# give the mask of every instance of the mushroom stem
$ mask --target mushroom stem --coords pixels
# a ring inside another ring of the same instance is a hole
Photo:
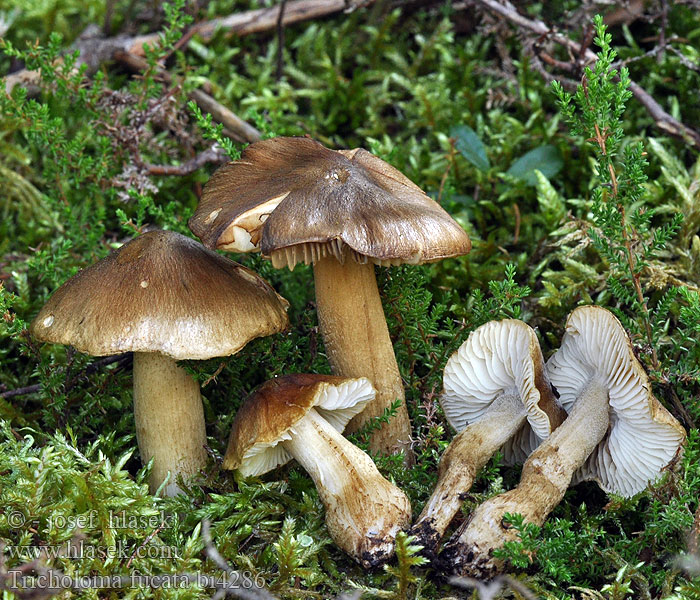
[[[354,418],[346,430],[350,432],[358,430],[374,417],[379,416],[399,398],[401,403],[394,417],[370,435],[370,448],[371,452],[387,454],[404,451],[407,465],[413,463],[413,454],[410,447],[411,427],[405,402],[402,382],[385,318],[372,263],[360,264],[346,254],[344,264],[331,256],[322,258],[314,263],[314,274],[319,325],[329,360],[334,374],[349,377],[368,377],[377,391],[375,399],[369,403],[362,413]]]
[[[175,360],[160,353],[134,352],[133,365],[133,398],[137,441],[144,465],[153,457],[154,461],[149,480],[150,492],[154,493],[170,473],[170,480],[165,489],[166,496],[174,496],[182,491],[174,481],[179,474],[185,477],[195,474],[206,464],[206,435],[203,408],[198,383],[176,364]]]
[[[410,502],[404,493],[381,475],[370,457],[346,439],[312,408],[290,431],[291,438],[282,442],[283,447],[301,464],[313,480],[326,510],[326,524],[332,538],[339,547],[352,556],[366,568],[377,566],[392,556],[396,534],[409,523],[411,514]]]
[[[515,434],[525,421],[527,412],[517,393],[504,393],[492,402],[479,420],[469,425],[454,438],[440,460],[437,485],[412,529],[412,533],[424,547],[424,554],[433,559],[439,542],[453,518],[461,507],[465,494],[470,488],[477,473],[488,461],[493,454]]]
[[[525,522],[542,525],[548,515],[561,500],[570,484],[573,474],[586,460],[606,434],[610,423],[608,391],[600,380],[592,380],[575,403],[568,417],[530,456],[524,464],[520,483],[516,488],[486,501],[475,510],[461,531],[457,531],[446,547],[440,558],[456,572],[475,577],[492,577],[503,565],[492,556],[492,551],[517,538],[517,532],[503,523],[503,516],[507,513],[520,513]]]

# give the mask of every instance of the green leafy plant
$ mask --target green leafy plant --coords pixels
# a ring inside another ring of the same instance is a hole
[[[215,125],[212,120],[212,115],[208,113],[204,114],[194,101],[189,101],[188,106],[194,117],[205,138],[213,140],[225,150],[230,160],[237,160],[240,156],[241,152],[231,139],[223,134],[223,124],[219,124]]]
[[[418,577],[412,573],[412,568],[421,566],[427,563],[428,560],[418,554],[422,547],[411,543],[416,540],[404,532],[398,532],[396,539],[395,550],[398,565],[394,566],[385,566],[385,571],[395,577],[397,581],[393,597],[399,600],[407,600],[409,586],[418,582]]]
[[[593,226],[587,230],[594,247],[607,262],[610,272],[607,281],[610,291],[621,304],[630,308],[636,316],[636,320],[624,319],[625,325],[634,332],[642,332],[651,350],[654,369],[659,367],[653,323],[664,320],[668,314],[670,298],[661,298],[654,313],[650,309],[641,282],[642,273],[649,264],[649,260],[665,247],[680,229],[682,216],[676,213],[668,223],[655,228],[651,224],[654,213],[641,200],[645,192],[646,172],[647,163],[641,142],[621,146],[624,134],[621,119],[630,96],[628,70],[623,66],[619,72],[611,67],[617,55],[611,45],[612,37],[606,30],[601,16],[597,16],[594,22],[596,33],[595,41],[600,48],[595,66],[585,68],[583,82],[572,97],[557,81],[553,82],[553,88],[558,98],[560,108],[575,135],[579,135],[593,143],[595,151],[597,184],[592,193]]]
[[[560,171],[563,165],[561,154],[555,146],[548,144],[530,150],[515,160],[504,173],[514,178],[522,180],[529,185],[537,184],[536,171],[540,172],[547,177],[553,177]],[[492,168],[484,144],[473,129],[466,125],[454,126],[450,131],[450,135],[455,141],[455,147],[466,160],[483,172],[487,172]]]

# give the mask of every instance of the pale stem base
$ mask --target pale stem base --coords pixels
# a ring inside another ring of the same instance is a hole
[[[204,414],[198,383],[181,368],[177,366],[176,361],[159,353],[149,353],[135,352],[133,362],[133,395],[137,442],[144,465],[153,457],[154,462],[149,481],[150,492],[154,493],[170,473],[170,479],[165,488],[165,495],[173,496],[181,491],[175,480],[179,474],[186,478],[197,473],[206,463],[206,438]]]
[[[603,438],[609,426],[609,409],[607,388],[600,382],[593,380],[577,400],[567,419],[530,456],[524,465],[520,483],[516,488],[486,501],[474,511],[462,531],[456,532],[442,555],[446,563],[450,563],[456,572],[475,577],[490,577],[503,567],[492,555],[494,549],[503,547],[506,541],[517,541],[517,531],[503,524],[503,516],[507,513],[520,513],[526,522],[542,525],[549,514],[564,496],[574,473],[584,462]]]
[[[332,538],[339,547],[367,568],[377,566],[387,560],[393,554],[395,538],[398,532],[409,524],[411,513],[410,502],[403,492],[382,476],[369,456],[355,446],[312,409],[290,432],[292,438],[282,442],[283,446],[302,466],[312,478],[326,510],[326,524]]]
[[[417,542],[424,546],[424,553],[429,556],[433,556],[441,539],[450,523],[460,508],[464,499],[464,494],[469,491],[477,473],[488,461],[494,453],[514,435],[525,422],[527,413],[522,401],[518,395],[509,393],[497,397],[478,420],[470,424],[454,438],[441,459],[438,474],[438,482],[436,487],[411,531],[417,538]]]

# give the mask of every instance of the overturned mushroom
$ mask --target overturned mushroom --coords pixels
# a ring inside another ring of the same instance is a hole
[[[338,546],[367,568],[379,565],[392,555],[396,534],[409,523],[411,512],[409,500],[401,490],[382,477],[370,457],[341,435],[348,421],[374,397],[375,391],[367,378],[352,379],[324,375],[294,374],[270,380],[248,397],[236,414],[223,464],[225,469],[235,469],[245,476],[260,475],[295,458],[313,479],[326,511],[326,524],[331,536]]]
[[[476,329],[448,361],[444,372],[441,404],[449,422],[459,433],[453,440],[440,461],[437,486],[412,529],[427,556],[434,557],[440,540],[459,508],[477,473],[501,446],[507,463],[522,462],[532,450],[562,422],[566,414],[557,401],[545,372],[544,362],[535,332],[522,321],[507,319],[487,323]]]
[[[135,238],[102,260],[80,272],[57,289],[30,326],[31,333],[40,340],[74,346],[78,351],[97,356],[133,351],[134,408],[137,440],[143,461],[154,460],[149,487],[153,493],[170,473],[171,478],[165,489],[166,494],[175,495],[179,490],[174,477],[194,475],[206,462],[206,439],[204,415],[199,386],[175,361],[186,359],[204,359],[236,353],[252,339],[281,331],[287,326],[286,303],[264,280],[248,269],[205,248],[194,240],[170,231],[151,231]]]
[[[660,476],[663,470],[676,456],[686,437],[685,430],[653,396],[647,375],[635,356],[627,335],[619,321],[608,310],[595,306],[578,307],[569,317],[561,347],[546,364],[550,379],[560,393],[560,401],[569,413],[565,422],[531,454],[524,465],[520,483],[517,488],[490,499],[476,509],[461,531],[457,532],[441,556],[445,565],[460,573],[481,577],[492,575],[503,566],[493,556],[493,550],[516,538],[516,533],[503,523],[505,513],[520,513],[527,522],[541,525],[548,515],[561,500],[572,481],[595,480],[605,491],[629,497],[639,492]]]
[[[368,376],[377,390],[376,397],[348,429],[356,430],[372,418],[379,416],[397,400],[401,401],[396,415],[371,435],[370,448],[376,452],[392,453],[402,450],[410,454],[410,427],[402,384],[375,279],[374,265],[419,264],[464,254],[471,250],[468,235],[442,208],[400,172],[363,149],[333,151],[308,138],[275,138],[248,145],[240,160],[221,167],[206,185],[201,203],[189,223],[191,230],[209,247],[241,252],[261,250],[276,267],[294,267],[298,262],[313,263],[319,324],[334,374],[350,377]]]

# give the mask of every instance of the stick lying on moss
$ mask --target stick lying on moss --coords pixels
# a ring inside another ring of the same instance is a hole
[[[154,46],[160,42],[161,33],[151,33],[135,36],[122,35],[106,38],[95,35],[94,26],[90,26],[78,39],[71,49],[80,53],[79,64],[87,63],[90,73],[98,70],[101,65],[114,59],[114,54],[119,51],[129,53],[140,57],[144,55],[144,45]],[[252,10],[200,22],[193,26],[198,36],[206,41],[222,29],[230,35],[242,36],[270,30],[276,28],[281,6],[276,5],[271,7]],[[286,4],[282,22],[283,26],[340,12],[354,7],[354,3],[347,0],[292,0]],[[31,70],[23,69],[5,77],[6,90],[9,94],[16,85],[27,86],[36,85],[40,77],[40,72]],[[374,0],[363,0],[363,5],[369,5]]]
[[[476,0],[479,4],[492,13],[499,15],[522,29],[531,31],[541,39],[549,39],[567,48],[576,56],[583,56],[588,61],[596,61],[596,55],[589,49],[582,50],[581,45],[563,34],[552,29],[540,20],[532,20],[518,13],[516,8],[509,2],[502,4],[495,0]],[[676,137],[680,138],[700,150],[700,133],[675,119],[645,90],[632,80],[629,87],[635,97],[644,107],[654,120],[657,127],[661,130]]]

